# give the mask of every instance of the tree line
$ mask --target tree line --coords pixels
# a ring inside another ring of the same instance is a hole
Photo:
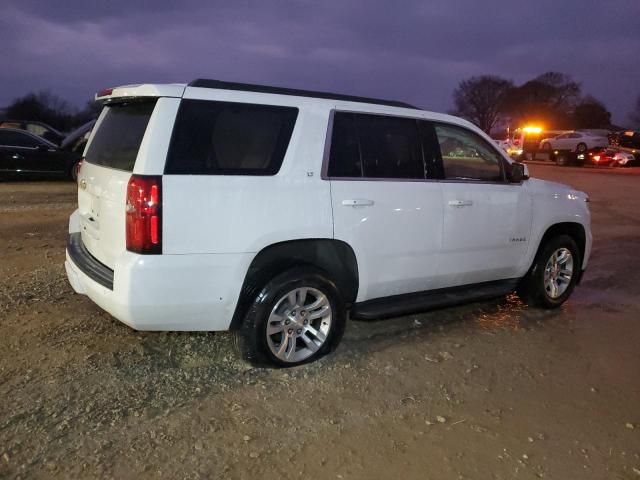
[[[583,96],[580,84],[567,75],[556,72],[547,72],[518,86],[508,79],[492,75],[475,76],[460,82],[453,94],[455,109],[452,113],[466,118],[488,133],[500,123],[508,122],[511,126],[529,123],[543,124],[546,128],[563,129],[600,128],[612,128],[611,114],[602,102],[590,95]],[[637,98],[634,112],[630,118],[631,123],[640,127],[640,97]]]
[[[511,80],[493,75],[475,76],[460,82],[454,91],[453,96],[455,109],[452,113],[466,118],[488,133],[498,125],[499,121],[509,120],[511,126],[527,123],[540,123],[549,128],[564,129],[595,128],[612,128],[611,115],[602,102],[591,96],[582,96],[581,85],[569,76],[558,72],[547,72],[517,87]],[[28,94],[15,100],[6,108],[6,119],[41,121],[65,132],[98,116],[102,105],[92,100],[87,102],[82,110],[74,108],[54,94],[47,90]],[[640,95],[636,101],[629,119],[631,127],[640,128]]]
[[[92,100],[87,102],[84,108],[80,109],[74,108],[61,98],[47,90],[37,92],[33,92],[16,99],[7,107],[5,115],[6,119],[19,120],[27,120],[44,122],[62,131],[68,131],[92,119],[96,118],[103,106]]]

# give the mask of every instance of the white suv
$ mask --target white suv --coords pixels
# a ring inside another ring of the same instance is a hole
[[[590,215],[585,194],[559,184],[528,178],[526,167],[512,161],[479,129],[460,118],[428,112],[401,103],[323,93],[198,79],[189,84],[123,86],[98,93],[105,106],[90,137],[78,178],[78,209],[71,215],[65,267],[72,286],[121,321],[138,330],[234,330],[244,356],[254,362],[289,366],[316,359],[333,349],[342,337],[348,310],[352,318],[369,319],[412,313],[434,307],[503,295],[516,289],[528,303],[551,309],[566,301],[587,264],[591,248]]]

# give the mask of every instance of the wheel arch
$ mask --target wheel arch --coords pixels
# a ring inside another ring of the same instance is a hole
[[[245,276],[238,301],[231,321],[230,330],[236,330],[240,328],[244,317],[253,298],[264,285],[273,277],[293,267],[303,265],[315,267],[327,273],[342,294],[347,305],[352,304],[356,300],[359,283],[358,265],[354,251],[345,241],[321,238],[315,239],[293,240],[276,243],[266,247],[256,254],[249,267]]]
[[[568,235],[574,240],[579,249],[580,261],[580,266],[582,266],[585,254],[586,244],[586,231],[583,224],[576,222],[561,222],[550,225],[547,229],[540,240],[535,254],[532,260],[532,265],[543,247],[548,240],[559,235]]]

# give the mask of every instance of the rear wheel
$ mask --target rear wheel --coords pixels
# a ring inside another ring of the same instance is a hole
[[[556,164],[560,166],[568,166],[570,162],[568,156],[564,153],[560,153],[556,155]]]
[[[542,144],[542,149],[546,151],[550,151],[552,148],[551,144],[548,142],[546,142]]]
[[[556,308],[563,304],[571,294],[579,276],[580,262],[579,250],[574,240],[569,235],[560,235],[550,239],[539,251],[530,270],[522,281],[518,288],[518,294],[529,305],[545,308]]]
[[[345,305],[334,283],[326,277],[324,272],[311,267],[300,267],[285,272],[273,278],[258,292],[248,310],[241,328],[236,334],[236,345],[245,359],[257,365],[270,364],[285,367],[289,367],[316,360],[330,352],[338,345],[344,330],[346,315]]]
[[[587,147],[585,143],[579,143],[576,147],[576,152],[581,153],[585,153],[587,149]]]

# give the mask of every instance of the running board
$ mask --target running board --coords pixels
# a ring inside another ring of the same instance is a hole
[[[366,320],[380,319],[404,315],[476,301],[485,300],[506,295],[515,289],[519,279],[502,280],[427,291],[380,298],[354,304],[351,309],[350,317],[355,319]]]

